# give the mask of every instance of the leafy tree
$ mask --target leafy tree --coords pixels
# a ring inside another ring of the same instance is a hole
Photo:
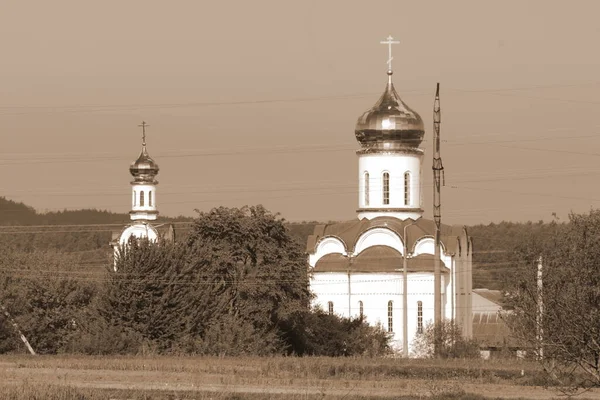
[[[80,333],[83,315],[90,305],[96,290],[94,283],[86,280],[86,276],[78,272],[76,260],[71,256],[50,252],[36,252],[32,253],[4,252],[0,257],[0,301],[14,319],[37,353],[43,354],[69,351],[71,343]],[[5,317],[0,321],[3,325],[3,340],[0,346],[4,351],[22,349],[23,345],[7,320]]]
[[[168,349],[178,340],[183,328],[183,322],[180,317],[179,306],[187,291],[182,287],[185,283],[178,274],[181,269],[182,258],[179,247],[171,243],[154,243],[147,240],[132,237],[126,245],[119,248],[116,258],[116,271],[110,266],[97,303],[97,314],[101,319],[97,320],[90,316],[89,332],[97,331],[97,335],[87,338],[91,343],[109,339],[116,333],[138,348],[128,349],[122,347],[119,351],[139,352],[141,344],[163,351]]]
[[[187,270],[188,280],[196,283],[193,287],[186,310],[189,334],[193,337],[209,338],[208,332],[225,323],[230,324],[228,329],[236,329],[245,326],[258,347],[274,353],[283,349],[294,351],[291,341],[291,321],[300,313],[305,312],[308,308],[310,297],[305,256],[299,245],[289,234],[282,219],[260,206],[250,206],[238,209],[219,207],[207,213],[199,213],[187,240]]]
[[[519,265],[519,275],[510,288],[508,299],[512,312],[505,317],[514,334],[525,347],[537,353],[541,345],[543,356],[540,361],[557,385],[575,389],[587,386],[600,386],[600,210],[592,210],[587,214],[571,214],[567,225],[555,224],[553,231],[532,238],[516,249],[515,255]],[[539,295],[537,283],[538,259],[542,256],[543,274],[543,288],[541,294],[543,302],[543,313],[538,313]],[[538,339],[538,328],[542,328],[542,340]]]

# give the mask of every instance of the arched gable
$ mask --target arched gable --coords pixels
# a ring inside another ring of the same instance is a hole
[[[344,242],[340,239],[336,237],[332,236],[328,236],[321,239],[316,246],[314,253],[309,255],[309,266],[314,267],[319,259],[328,254],[337,253],[344,255],[347,255],[346,247]]]
[[[421,254],[435,254],[435,241],[433,237],[429,236],[423,236],[416,241],[413,247],[412,253],[414,257]],[[446,249],[442,241],[440,241],[441,251],[441,257],[446,253]]]
[[[122,233],[119,242],[121,245],[125,245],[128,241],[130,237],[134,236],[137,238],[147,238],[151,241],[155,241],[158,239],[158,235],[156,231],[152,226],[140,224],[128,226]]]
[[[366,249],[373,246],[387,246],[393,248],[401,254],[404,255],[404,245],[400,236],[390,229],[383,227],[377,227],[365,231],[358,239],[354,247],[354,254],[357,255]]]

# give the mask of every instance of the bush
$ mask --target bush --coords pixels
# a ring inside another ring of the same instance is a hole
[[[481,358],[479,345],[475,339],[467,339],[462,335],[462,331],[459,325],[447,320],[437,326],[439,330],[440,340],[440,347],[438,356],[441,358]],[[435,358],[434,347],[436,330],[436,324],[430,323],[425,326],[423,333],[416,336],[414,340],[411,352],[413,357],[420,358]]]

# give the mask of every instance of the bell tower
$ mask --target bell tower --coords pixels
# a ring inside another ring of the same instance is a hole
[[[159,168],[155,161],[148,155],[146,144],[146,127],[150,126],[143,121],[139,126],[142,127],[142,150],[140,155],[137,160],[132,163],[130,167],[130,172],[134,179],[131,183],[132,187],[132,207],[129,214],[132,221],[152,221],[157,219],[158,213],[156,202],[156,187],[158,182],[155,178],[159,171]]]
[[[388,68],[388,81],[383,94],[374,106],[359,117],[356,124],[355,135],[362,148],[357,151],[359,162],[358,181],[359,179],[358,219],[371,219],[381,216],[389,216],[404,220],[409,218],[415,220],[423,215],[421,189],[422,166],[424,151],[419,147],[424,137],[424,126],[421,117],[403,102],[394,87],[392,80],[392,44],[400,43],[390,36],[381,44],[387,44],[389,49]]]

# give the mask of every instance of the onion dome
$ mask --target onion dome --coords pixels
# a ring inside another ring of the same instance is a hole
[[[388,83],[383,94],[374,106],[358,118],[355,130],[356,138],[364,149],[413,149],[418,148],[424,138],[424,125],[421,117],[401,100],[392,83],[392,71],[388,69]]]
[[[132,163],[130,167],[130,174],[134,177],[134,183],[155,183],[155,176],[159,173],[159,168],[157,164],[149,155],[147,151],[145,143],[143,143],[142,151],[140,155],[137,160]]]

